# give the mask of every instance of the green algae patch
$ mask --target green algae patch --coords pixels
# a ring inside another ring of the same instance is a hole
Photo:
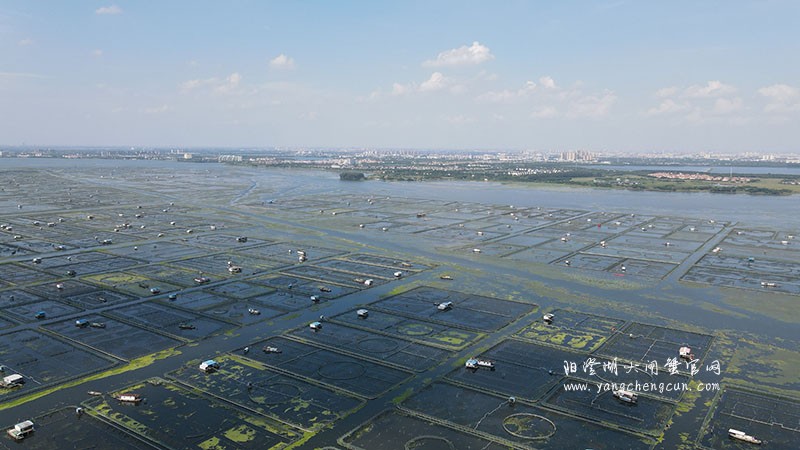
[[[221,450],[225,448],[220,446],[220,439],[214,436],[198,444],[198,447],[204,450]]]
[[[698,388],[700,382],[696,380],[691,380],[688,384],[688,389],[684,392],[680,402],[677,405],[676,410],[676,414],[680,415],[681,414],[687,413],[693,409],[697,400],[703,394]]]
[[[411,388],[407,388],[407,389],[397,396],[392,399],[392,404],[397,405],[401,404],[413,394],[413,389]]]
[[[249,442],[255,439],[257,433],[253,429],[245,425],[239,425],[228,430],[224,432],[224,436],[228,439],[234,442],[239,443]]]
[[[727,305],[784,322],[795,324],[800,323],[800,311],[797,307],[798,300],[798,296],[776,292],[762,293],[758,291],[743,289],[719,288],[722,293],[721,300]]]
[[[726,378],[734,379],[743,384],[760,389],[767,387],[795,390],[800,389],[800,379],[798,375],[800,371],[800,352],[743,338],[740,339],[727,368],[723,368]]]
[[[149,366],[156,361],[181,354],[179,350],[173,348],[137,358],[132,360],[127,364],[110,369],[102,372],[65,383],[6,402],[0,405],[0,411],[18,406],[45,396],[57,391],[80,385],[84,383],[101,379]]]

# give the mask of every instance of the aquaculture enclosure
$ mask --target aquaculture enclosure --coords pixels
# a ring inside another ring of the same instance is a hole
[[[411,376],[411,372],[398,369],[281,337],[274,337],[250,345],[251,349],[247,356],[268,366],[292,373],[308,380],[313,380],[369,398],[374,398]],[[261,350],[267,346],[278,348],[280,352],[266,352]],[[325,327],[318,333],[325,333]],[[308,334],[315,330],[307,329]]]
[[[274,372],[251,360],[232,355],[215,359],[221,366],[213,373],[208,374],[196,369],[199,362],[195,361],[169,374],[171,378],[199,389],[208,394],[306,430],[318,430],[344,417],[362,404],[362,400],[309,383],[297,378]],[[252,351],[261,351],[259,347]]]
[[[158,379],[153,379],[126,388],[122,393],[134,393],[147,400],[135,405],[127,404],[106,396],[89,400],[83,403],[94,414],[162,447],[175,448],[197,447],[203,449],[221,448],[238,449],[266,449],[277,448],[298,438],[301,434],[298,430],[271,419],[246,413],[168,382]]]

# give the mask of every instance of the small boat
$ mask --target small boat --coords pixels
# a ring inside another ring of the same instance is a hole
[[[548,324],[552,324],[553,321],[555,316],[551,313],[548,313],[543,315],[543,321]]]
[[[762,281],[761,284],[762,287],[777,287],[778,285],[777,283],[773,282]]]
[[[94,391],[88,391],[87,394],[93,396],[101,396],[102,394],[102,392]]]
[[[249,314],[254,315],[260,315],[261,313],[258,309],[250,308],[249,307],[248,312]]]
[[[729,437],[733,439],[739,440],[757,445],[761,445],[762,441],[741,431],[733,429],[729,429],[728,432]]]
[[[326,287],[322,286],[324,287],[320,287],[319,290],[322,292],[324,292],[328,293],[332,291],[330,288]]]
[[[448,301],[449,302],[444,302],[437,304],[437,310],[442,311],[444,311],[452,309],[453,305],[452,302]]]
[[[261,350],[265,353],[282,353],[282,352],[279,348],[272,346],[266,346]]]
[[[114,396],[115,399],[121,402],[128,403],[137,404],[141,402],[143,398],[139,394],[133,393],[123,393]]]
[[[22,422],[18,423],[12,428],[7,430],[7,432],[13,439],[17,440],[21,440],[34,431],[34,424],[31,420],[27,420]]]
[[[477,358],[469,358],[465,364],[465,368],[472,369],[476,370],[480,368],[485,368],[491,370],[495,370],[495,366],[494,362],[489,360]]]
[[[635,392],[622,389],[613,391],[613,395],[621,401],[626,403],[635,404],[637,403],[638,397]]]
[[[453,277],[449,275],[441,275],[439,278],[442,280],[453,280]]]
[[[178,325],[179,329],[186,330],[193,330],[197,327],[191,324],[183,323],[181,323]]]
[[[369,313],[367,309],[358,309],[357,312],[357,317],[364,319],[367,318]]]

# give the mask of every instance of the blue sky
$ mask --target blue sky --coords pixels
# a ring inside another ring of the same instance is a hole
[[[116,1],[0,1],[0,144],[14,145],[234,146],[298,146],[626,151],[645,152],[800,152],[800,2],[790,0],[732,1],[413,1],[391,2],[359,1]]]

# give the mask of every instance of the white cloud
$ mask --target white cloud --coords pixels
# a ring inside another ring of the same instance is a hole
[[[24,38],[26,39],[19,40],[18,43],[19,46],[29,46],[35,43],[34,42],[33,40],[29,38]]]
[[[398,96],[399,95],[404,95],[411,92],[413,89],[411,85],[406,85],[398,83],[393,83],[392,88],[392,95]]]
[[[610,109],[616,101],[616,96],[613,91],[606,90],[602,94],[585,96],[571,102],[565,115],[569,118],[599,118],[607,115]]]
[[[439,72],[434,72],[429,79],[421,83],[419,87],[419,92],[435,91],[439,90],[445,87],[447,83],[447,79]]]
[[[152,107],[146,108],[142,110],[146,114],[160,114],[165,112],[169,110],[169,109],[168,105],[164,104],[163,105]]]
[[[800,89],[784,84],[774,84],[774,85],[763,87],[758,90],[759,94],[769,99],[769,103],[764,108],[764,112],[781,113],[800,111]]]
[[[203,88],[210,88],[214,93],[221,94],[231,93],[237,90],[241,86],[242,77],[238,72],[234,72],[224,79],[214,77],[203,79],[194,79],[185,81],[179,85],[179,90],[184,94]]]
[[[206,79],[198,79],[188,80],[180,84],[180,90],[183,92],[187,92],[203,86],[211,84],[216,82],[218,80],[215,78],[210,78]]]
[[[673,86],[669,87],[662,88],[656,91],[655,96],[659,98],[662,98],[671,97],[678,93],[679,89],[678,87]]]
[[[543,106],[532,112],[531,115],[532,118],[541,119],[553,118],[558,116],[558,112],[555,107],[549,106]]]
[[[536,91],[537,85],[532,81],[527,81],[521,88],[515,91],[510,90],[494,91],[490,91],[480,95],[475,99],[480,102],[499,103],[506,103],[525,98]]]
[[[689,98],[701,98],[718,97],[731,94],[736,92],[736,88],[730,85],[725,84],[717,80],[708,81],[706,85],[693,85],[686,88],[683,92],[682,96]]]
[[[763,87],[758,90],[758,93],[763,96],[768,97],[776,101],[781,102],[789,101],[791,99],[797,98],[800,93],[797,88],[784,84],[774,84],[774,85]]]
[[[95,10],[95,14],[100,15],[115,15],[122,14],[123,10],[119,6],[115,5],[110,5],[112,6],[107,6],[101,7]]]
[[[91,52],[92,56],[96,57],[100,57],[104,54],[103,50],[99,49],[96,49]]]
[[[476,41],[470,46],[465,46],[440,52],[434,60],[428,60],[423,63],[423,66],[430,67],[457,66],[464,65],[476,65],[494,59],[494,55],[492,55],[489,48]]]
[[[269,62],[271,68],[278,69],[294,69],[295,65],[294,59],[284,54],[280,54],[274,58]]]
[[[688,110],[691,106],[687,103],[678,103],[671,99],[667,98],[660,103],[657,107],[654,107],[648,110],[646,114],[648,116],[654,116],[659,115],[672,114]]]
[[[713,113],[719,115],[725,115],[730,114],[741,111],[743,108],[742,99],[737,97],[732,99],[724,98],[719,98],[715,100],[713,109]]]
[[[658,105],[649,109],[644,115],[649,116],[672,115],[680,113],[686,113],[682,117],[686,122],[697,125],[713,120],[717,121],[722,120],[719,116],[729,116],[724,120],[729,121],[743,119],[736,114],[746,110],[742,98],[732,96],[738,91],[735,87],[714,79],[703,84],[697,84],[686,87],[678,87],[674,86],[662,88],[655,92],[655,96],[662,99]]]
[[[230,75],[226,78],[224,82],[217,86],[214,90],[215,92],[224,94],[234,91],[239,85],[242,79],[241,75],[237,72]]]
[[[553,78],[549,76],[542,76],[539,80],[541,86],[547,89],[556,89],[557,87],[555,82]]]

